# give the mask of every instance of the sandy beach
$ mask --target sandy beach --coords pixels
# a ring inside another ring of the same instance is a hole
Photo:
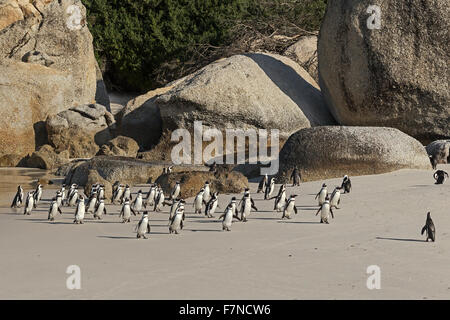
[[[134,218],[131,224],[122,224],[118,218],[119,206],[107,206],[108,214],[103,221],[95,221],[88,214],[84,225],[72,225],[74,208],[63,207],[63,212],[52,224],[47,221],[49,202],[57,186],[46,186],[43,200],[31,216],[23,216],[23,208],[15,212],[6,206],[0,207],[0,289],[0,299],[448,299],[450,295],[450,276],[447,269],[450,264],[450,219],[449,205],[450,183],[434,186],[433,171],[403,170],[387,174],[352,177],[353,191],[342,196],[341,209],[335,211],[335,217],[329,225],[320,224],[316,215],[317,203],[314,197],[320,188],[322,181],[304,183],[299,187],[288,187],[287,194],[299,194],[296,202],[299,212],[291,221],[281,221],[281,213],[272,212],[273,200],[264,202],[262,194],[255,194],[257,185],[252,182],[251,191],[259,211],[252,213],[247,223],[234,223],[231,232],[223,232],[220,221],[193,214],[192,199],[187,200],[185,229],[178,235],[168,235],[168,206],[161,213],[149,213],[152,231],[148,240],[137,240],[134,228],[140,216]],[[81,270],[81,290],[66,289],[66,270],[69,265],[78,265]],[[425,222],[427,211],[430,211],[436,227],[436,243],[426,243],[420,233]],[[369,265],[378,265],[381,271],[381,290],[369,290],[365,284],[369,276],[366,272]],[[221,195],[219,199],[222,213],[232,195]],[[0,196],[3,201],[12,199],[14,192],[1,191]],[[341,178],[324,181],[332,188],[340,184]],[[133,191],[140,189],[147,193],[148,186],[134,186]],[[450,165],[439,165],[440,168],[450,172]]]

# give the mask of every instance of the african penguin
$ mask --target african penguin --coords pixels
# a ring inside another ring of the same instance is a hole
[[[425,226],[422,228],[421,233],[423,235],[425,231],[427,236],[426,241],[427,243],[429,239],[433,242],[435,241],[435,227],[433,222],[431,218],[430,212],[428,212]]]
[[[19,185],[17,189],[17,191],[15,196],[11,205],[11,208],[20,208],[24,200],[24,195],[22,187]]]
[[[77,206],[75,212],[75,216],[74,223],[77,224],[83,224],[84,222],[85,210],[85,206],[84,197],[81,195],[80,195],[77,201]]]
[[[318,199],[318,204],[320,207],[324,203],[327,196],[328,195],[327,190],[327,185],[324,183],[322,186],[321,190],[318,192],[315,198],[316,199]]]
[[[436,181],[435,184],[443,184],[445,181],[447,176],[447,178],[449,178],[449,174],[446,172],[442,170],[439,170],[435,172],[433,176]]]
[[[149,233],[150,233],[151,229],[149,222],[148,213],[146,210],[143,214],[143,215],[138,223],[136,228],[137,232],[137,238],[140,239],[140,238],[147,239],[146,235],[144,234]]]
[[[327,195],[324,202],[323,203],[317,212],[316,215],[316,217],[318,213],[321,212],[321,218],[320,223],[324,223],[328,224],[329,222],[329,218],[330,212],[332,217],[334,220],[334,215],[332,209],[330,205],[329,196]]]
[[[291,195],[288,200],[286,200],[283,211],[282,219],[286,219],[284,218],[290,219],[293,213],[297,214],[297,209],[295,205],[295,199],[297,195]]]
[[[102,215],[104,214],[106,215],[107,213],[103,197],[102,199],[98,200],[95,210],[93,215],[94,219],[98,219],[100,220],[102,219]]]

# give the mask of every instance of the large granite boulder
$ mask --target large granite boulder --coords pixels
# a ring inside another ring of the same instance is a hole
[[[45,135],[45,128],[42,124],[48,115],[55,114],[70,107],[94,102],[96,90],[96,66],[91,35],[86,24],[85,9],[80,0],[38,0],[34,1],[14,0],[2,0],[0,4],[0,155],[11,153],[22,155],[35,151],[35,147],[46,142],[38,140]],[[74,12],[67,9],[72,5],[79,9],[80,14],[79,29],[69,28],[68,22],[73,20]]]
[[[131,138],[122,136],[118,136],[105,144],[101,146],[101,147],[97,155],[104,155],[119,156],[130,157],[134,158],[137,156],[139,148],[138,144]]]
[[[43,145],[36,151],[32,153],[30,157],[25,160],[27,167],[44,169],[49,170],[56,168],[65,164],[69,162],[69,152],[66,150],[59,153],[55,152],[54,148],[49,145]]]
[[[280,130],[280,137],[287,137],[294,132],[302,128],[320,125],[334,124],[334,120],[325,105],[318,86],[308,73],[295,62],[288,58],[276,55],[257,53],[242,55],[236,55],[226,59],[219,60],[186,77],[171,84],[172,88],[167,93],[157,96],[154,101],[160,112],[164,129],[192,128],[194,121],[202,121],[205,126],[213,127],[218,129],[233,128],[245,129],[249,128],[276,129]]]
[[[116,116],[118,126],[119,134],[133,138],[142,148],[147,150],[158,143],[162,133],[162,123],[159,108],[154,103],[154,98],[161,94],[165,93],[173,87],[171,86],[170,86],[154,90],[130,100],[123,109],[118,112]]]
[[[378,126],[395,127],[425,143],[441,138],[450,136],[450,76],[448,64],[450,60],[450,13],[448,0],[411,0],[407,2],[394,0],[329,0],[327,10],[321,27],[318,44],[319,74],[320,85],[327,104],[338,122],[343,125]],[[380,29],[373,29],[378,25],[368,23],[369,18],[378,16],[376,11],[368,10],[370,6],[380,6],[381,20]]]
[[[115,129],[114,117],[108,112],[104,106],[97,104],[91,104],[87,105],[80,105],[54,115],[49,116],[46,122],[46,127],[48,134],[48,139],[58,152],[68,150],[72,158],[85,157],[93,157],[98,151],[100,146],[106,143],[114,137]]]
[[[86,185],[88,181],[88,177],[90,170],[95,170],[104,179],[112,183],[119,181],[124,184],[132,185],[153,182],[162,174],[164,169],[171,165],[170,163],[154,162],[149,162],[132,158],[112,156],[97,156],[89,160],[75,164],[69,171],[65,179],[66,184],[76,183],[82,186]],[[185,166],[181,165],[173,167],[173,172],[184,171],[207,171],[209,167],[201,166]]]
[[[445,164],[450,163],[450,140],[436,140],[427,145],[426,150],[429,156],[433,156],[436,161],[436,164]]]
[[[335,122],[324,103],[318,85],[305,70],[289,58],[277,55],[257,53],[242,55],[236,55],[226,59],[219,60],[186,77],[170,83],[167,87],[152,91],[129,102],[127,106],[118,116],[118,125],[121,135],[133,137],[145,150],[157,143],[163,132],[170,132],[179,128],[193,129],[194,121],[202,121],[204,126],[223,130],[227,128],[246,129],[279,129],[281,138],[286,138],[292,133],[302,128],[320,125],[334,124]]]
[[[431,169],[431,165],[424,147],[420,142],[397,129],[382,127],[359,127],[326,126],[303,129],[292,135],[284,145],[279,155],[280,167],[278,178],[278,182],[287,182],[294,167],[298,167],[302,175],[302,179],[306,181],[341,177],[345,175],[360,175],[384,173],[402,169]]]

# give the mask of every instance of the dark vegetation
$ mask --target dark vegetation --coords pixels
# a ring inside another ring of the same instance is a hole
[[[94,38],[95,52],[109,89],[142,92],[161,86],[190,73],[217,59],[239,53],[259,50],[281,53],[301,36],[307,34],[316,34],[325,11],[327,0],[82,0],[87,9],[89,27]]]

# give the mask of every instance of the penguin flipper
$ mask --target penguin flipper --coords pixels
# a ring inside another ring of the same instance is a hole
[[[319,209],[315,215],[316,216],[317,216],[319,212],[320,212],[322,208],[319,208]]]
[[[62,212],[60,208],[61,207],[57,207],[58,212],[61,214],[62,214]]]
[[[150,233],[151,231],[151,227],[149,223],[147,225],[147,232]]]
[[[294,204],[294,211],[296,215],[298,212],[297,208]]]
[[[334,214],[331,208],[330,207],[330,212],[333,219],[334,219]]]
[[[252,203],[252,208],[256,211],[258,211],[257,207],[253,204]]]
[[[180,228],[183,229],[183,220],[181,220],[180,223]]]
[[[422,229],[421,231],[421,235],[423,235],[427,228],[426,224]]]

